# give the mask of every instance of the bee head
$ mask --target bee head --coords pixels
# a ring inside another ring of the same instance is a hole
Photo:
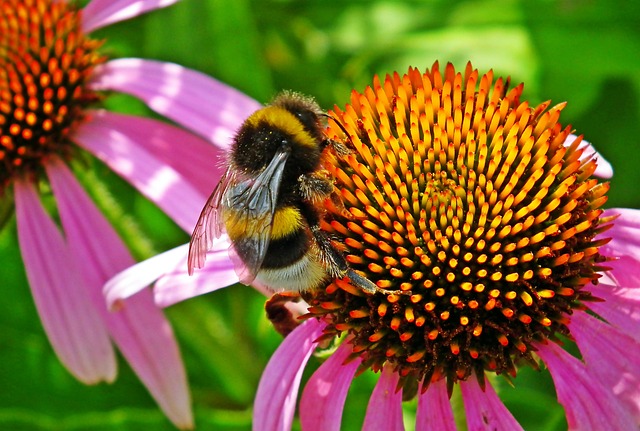
[[[324,140],[322,129],[321,118],[325,115],[313,98],[305,96],[301,94],[289,91],[284,91],[274,98],[271,105],[283,108],[295,116],[297,120],[301,123],[305,130],[319,143]]]
[[[291,151],[284,176],[292,178],[315,170],[320,162],[320,157],[322,150],[322,143],[325,139],[321,122],[324,115],[314,100],[295,93],[285,92],[275,98],[272,103],[252,114],[245,122],[236,135],[232,152],[232,160],[236,167],[248,174],[258,172],[265,168],[283,146],[287,146]]]

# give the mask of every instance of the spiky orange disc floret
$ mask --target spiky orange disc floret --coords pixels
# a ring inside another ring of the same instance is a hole
[[[600,217],[608,186],[591,177],[597,165],[594,160],[581,160],[580,137],[569,146],[563,145],[571,129],[558,123],[563,104],[549,108],[548,101],[534,108],[520,101],[523,84],[510,89],[508,80],[494,79],[492,72],[482,76],[468,64],[462,75],[449,64],[441,74],[437,63],[424,74],[413,68],[404,75],[395,74],[360,93],[353,91],[350,104],[331,113],[351,136],[345,138],[340,127],[333,123],[328,134],[353,149],[347,157],[328,156],[327,167],[336,179],[336,189],[345,207],[331,206],[323,228],[340,238],[351,266],[384,289],[411,291],[411,295],[367,295],[340,280],[306,297],[313,316],[323,316],[328,323],[327,338],[348,331],[355,353],[364,359],[362,367],[378,370],[387,362],[394,364],[401,375],[429,382],[446,376],[450,383],[467,378],[474,371],[482,378],[484,370],[515,375],[517,362],[523,358],[532,364],[531,343],[568,333],[565,318],[589,296],[581,287],[598,279],[599,245],[593,238],[608,227]]]
[[[0,0],[0,194],[16,175],[40,175],[42,162],[53,153],[66,157],[71,150],[68,139],[69,133],[82,118],[84,108],[96,99],[96,95],[85,86],[95,65],[105,60],[95,52],[101,42],[89,39],[80,30],[80,11],[72,2],[44,0]]]

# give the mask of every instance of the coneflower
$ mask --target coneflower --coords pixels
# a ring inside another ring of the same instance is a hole
[[[202,137],[223,141],[248,114],[257,108],[257,102],[201,74],[173,64],[137,59],[108,60],[99,50],[105,41],[90,38],[90,31],[176,2],[125,0],[93,0],[82,10],[73,2],[49,0],[0,0],[0,197],[5,208],[15,204],[19,244],[34,301],[48,337],[61,362],[79,380],[88,384],[114,380],[118,370],[112,340],[170,419],[179,427],[190,428],[193,423],[185,371],[170,325],[154,302],[150,292],[143,292],[119,303],[119,312],[109,312],[101,292],[104,282],[116,273],[135,263],[126,247],[75,178],[73,171],[86,169],[86,151],[98,157],[160,207],[185,230],[191,230],[203,201],[216,181],[215,163],[220,150]],[[150,107],[197,132],[201,137],[160,121],[113,113],[97,108],[106,95],[103,90],[128,92],[148,102]],[[40,200],[53,192],[61,229]],[[225,106],[221,96],[234,96],[235,105]]]
[[[565,104],[532,106],[520,100],[523,86],[510,87],[509,80],[494,79],[492,72],[481,76],[469,64],[461,74],[448,64],[441,73],[437,63],[424,73],[412,68],[404,75],[394,74],[359,93],[353,91],[350,104],[331,113],[350,135],[332,122],[328,134],[353,149],[347,157],[331,155],[326,167],[336,179],[336,190],[345,208],[329,207],[323,228],[340,241],[351,266],[384,289],[405,291],[405,295],[368,295],[339,279],[325,289],[302,295],[310,306],[306,322],[289,334],[266,368],[256,398],[254,430],[289,430],[302,369],[319,342],[342,338],[340,348],[311,377],[304,390],[299,411],[303,430],[339,430],[346,394],[355,373],[371,370],[381,375],[371,398],[362,429],[403,430],[401,406],[404,388],[419,387],[416,429],[456,429],[448,398],[454,386],[460,385],[469,429],[520,429],[492,388],[487,375],[502,375],[516,382],[519,367],[549,368],[571,429],[633,429],[638,423],[638,322],[618,306],[637,311],[637,280],[620,281],[616,266],[621,266],[624,278],[638,269],[620,258],[636,260],[638,253],[620,253],[637,239],[638,217],[635,211],[602,211],[609,185],[593,177],[596,172],[608,176],[610,169],[598,161],[558,118]],[[576,358],[562,348],[562,339],[574,339],[583,357]],[[620,296],[624,293],[634,300],[625,302]],[[619,223],[627,228],[623,232],[614,228]]]

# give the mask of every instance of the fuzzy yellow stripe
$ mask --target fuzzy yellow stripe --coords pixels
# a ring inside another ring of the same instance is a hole
[[[246,123],[253,127],[257,127],[262,123],[266,123],[292,136],[295,142],[300,145],[313,148],[318,145],[317,140],[305,130],[302,124],[294,114],[281,107],[275,106],[269,106],[257,111],[248,118]]]
[[[278,209],[274,215],[271,235],[272,239],[279,239],[291,234],[297,230],[302,226],[302,216],[300,212],[296,207],[289,206]]]

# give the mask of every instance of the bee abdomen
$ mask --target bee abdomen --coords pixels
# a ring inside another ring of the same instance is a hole
[[[313,235],[305,217],[299,207],[291,206],[286,206],[277,209],[273,219],[270,243],[260,270],[257,275],[256,282],[274,291],[303,291],[316,288],[328,277],[323,265],[310,253],[313,241]]]
[[[263,266],[257,275],[255,282],[259,285],[277,292],[283,291],[296,292],[306,291],[318,288],[327,280],[328,276],[324,267],[307,253],[297,261],[285,267],[279,268],[266,268]]]
[[[284,240],[297,234],[299,230],[304,230],[304,228],[307,223],[299,208],[289,205],[280,207],[275,211],[271,227],[271,241],[283,239]]]
[[[301,226],[287,235],[276,239],[272,238],[262,264],[262,268],[268,269],[281,268],[291,265],[303,258],[308,251],[311,244],[311,238],[308,230]]]

